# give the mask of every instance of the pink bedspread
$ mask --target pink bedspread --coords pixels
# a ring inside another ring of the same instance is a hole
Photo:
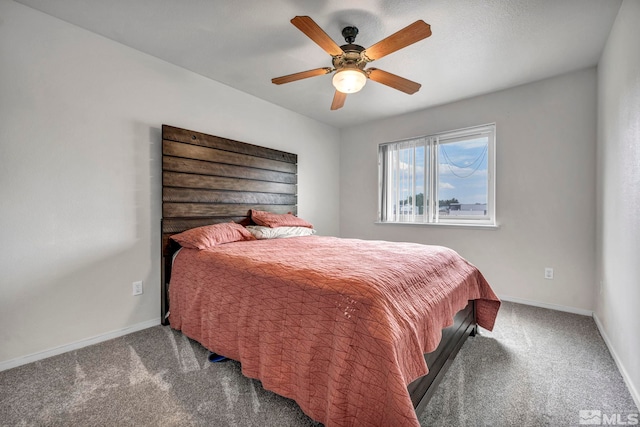
[[[423,355],[437,348],[443,328],[451,324],[454,314],[467,305],[468,300],[477,300],[477,323],[492,330],[500,303],[481,273],[453,250],[438,246],[310,236],[284,239],[235,242],[218,246],[208,250],[183,249],[175,258],[170,287],[170,325],[214,352],[241,362],[243,375],[260,379],[265,388],[295,400],[306,414],[328,426],[419,426],[407,388],[410,382],[428,371]]]

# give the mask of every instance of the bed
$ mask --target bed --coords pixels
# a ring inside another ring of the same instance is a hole
[[[261,380],[265,388],[295,400],[306,414],[327,425],[419,425],[417,419],[464,341],[480,325],[491,330],[500,303],[480,272],[451,249],[414,244],[358,240],[313,235],[288,239],[240,240],[202,250],[182,247],[169,236],[199,227],[232,222],[249,226],[252,211],[266,211],[278,214],[297,214],[297,155],[164,125],[163,129],[162,320],[215,352],[241,362],[244,375]],[[439,282],[438,287],[421,288],[426,283]]]

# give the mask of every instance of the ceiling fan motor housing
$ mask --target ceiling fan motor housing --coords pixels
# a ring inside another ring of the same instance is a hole
[[[332,61],[335,69],[339,70],[347,68],[351,68],[363,70],[367,62],[362,52],[366,50],[364,47],[354,43],[357,35],[359,31],[357,27],[353,26],[343,27],[342,34],[347,44],[340,46],[343,53],[339,55],[334,56]]]
[[[367,62],[362,52],[366,49],[360,45],[352,44],[346,44],[339,47],[343,50],[343,54],[339,55],[333,57],[332,62],[335,69],[338,70],[344,68],[356,68],[362,70],[366,66]]]

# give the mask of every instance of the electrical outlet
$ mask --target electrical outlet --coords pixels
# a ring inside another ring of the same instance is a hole
[[[143,282],[141,281],[136,281],[138,282],[133,282],[132,286],[133,288],[133,295],[135,296],[143,294]]]
[[[554,272],[553,268],[547,267],[544,270],[544,278],[552,280],[554,277]]]

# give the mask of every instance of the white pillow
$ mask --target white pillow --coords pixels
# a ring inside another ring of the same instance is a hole
[[[316,233],[316,230],[308,227],[278,227],[274,228],[263,226],[246,226],[246,229],[250,231],[256,239],[263,239],[286,238],[293,237],[308,236]]]

